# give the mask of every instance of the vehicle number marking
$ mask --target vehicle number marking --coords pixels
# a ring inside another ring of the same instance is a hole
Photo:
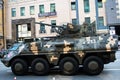
[[[97,43],[95,39],[92,40],[82,42],[84,43],[82,44],[93,44]]]

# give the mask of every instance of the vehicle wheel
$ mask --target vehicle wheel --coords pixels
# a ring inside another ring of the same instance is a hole
[[[24,75],[28,72],[28,66],[26,62],[24,60],[20,59],[16,59],[12,62],[11,67],[11,69],[14,74],[19,76]]]
[[[83,68],[86,73],[90,75],[98,75],[99,74],[103,71],[104,65],[101,59],[95,56],[91,56],[87,58],[86,58],[83,64]]]
[[[71,75],[75,74],[78,70],[79,69],[79,65],[77,61],[73,58],[69,57],[66,57],[62,59],[59,64],[60,70],[63,74],[67,75]]]
[[[40,58],[38,58],[34,60],[33,61],[31,65],[32,71],[35,75],[44,75],[48,73],[49,71],[49,66],[48,62],[44,59]]]

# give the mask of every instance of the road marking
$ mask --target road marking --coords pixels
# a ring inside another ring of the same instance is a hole
[[[53,77],[53,80],[55,80],[55,77]]]
[[[119,71],[120,69],[103,69],[106,70],[110,70],[115,71]]]
[[[14,77],[14,80],[18,79],[15,77]]]

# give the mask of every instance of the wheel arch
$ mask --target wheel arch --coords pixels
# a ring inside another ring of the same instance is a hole
[[[9,63],[9,66],[11,66],[12,62],[16,59],[21,59],[27,62],[28,65],[30,66],[33,60],[37,58],[41,58],[46,59],[48,63],[49,63],[49,62],[46,56],[44,55],[19,55],[21,56],[16,56],[11,59]]]
[[[103,58],[102,54],[104,53],[99,53],[96,52],[92,53],[86,53],[86,54],[83,59],[82,61],[82,65],[83,63],[86,59],[87,58],[91,56],[94,56],[99,57],[104,63]]]

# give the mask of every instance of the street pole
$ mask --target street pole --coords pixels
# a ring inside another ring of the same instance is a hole
[[[2,0],[3,2],[2,7],[3,5],[2,12],[2,18],[3,22],[2,20],[3,24],[2,22],[3,26],[2,24],[3,28],[2,26],[3,30],[3,46],[5,49],[5,43],[4,30],[4,1]]]
[[[78,0],[76,0],[76,14],[77,24],[81,24],[79,22],[79,11],[78,4]]]

